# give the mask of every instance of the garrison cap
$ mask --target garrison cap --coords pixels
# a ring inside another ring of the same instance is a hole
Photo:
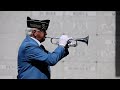
[[[50,20],[46,19],[47,20],[40,20],[32,19],[29,17],[27,17],[27,27],[32,28],[37,28],[41,30],[47,30],[47,29],[49,25]]]

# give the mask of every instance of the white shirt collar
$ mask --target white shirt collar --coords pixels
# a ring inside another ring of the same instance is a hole
[[[31,38],[37,42],[40,47],[41,43],[36,39],[32,37]]]

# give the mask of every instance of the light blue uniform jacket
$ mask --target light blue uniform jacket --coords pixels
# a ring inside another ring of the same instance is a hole
[[[19,49],[18,54],[18,73],[17,78],[20,79],[50,79],[50,66],[52,66],[56,64],[57,64],[57,62],[61,60],[61,59],[69,54],[68,49],[63,48],[62,46],[58,46],[52,53],[47,51],[44,47],[38,45],[38,43],[31,38],[29,37],[31,36],[26,36],[26,37],[22,43]]]

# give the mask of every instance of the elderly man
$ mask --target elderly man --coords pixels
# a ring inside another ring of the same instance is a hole
[[[63,58],[69,54],[68,48],[66,47],[69,39],[67,35],[62,35],[59,40],[59,43],[56,49],[52,52],[47,51],[42,44],[43,41],[45,41],[45,38],[47,34],[46,30],[48,29],[49,24],[50,20],[40,20],[32,19],[29,17],[27,17],[27,27],[28,31],[26,37],[23,41],[21,45],[20,46],[18,53],[18,72],[17,79],[50,79],[51,75],[50,74],[50,66],[54,66],[59,61]]]

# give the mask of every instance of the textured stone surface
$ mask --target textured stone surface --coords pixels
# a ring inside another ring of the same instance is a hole
[[[116,80],[115,73],[115,12],[113,11],[0,11],[0,43],[1,41],[0,48],[0,78],[16,78],[17,74],[17,53],[19,46],[24,38],[25,37],[26,21],[26,16],[30,16],[37,19],[37,18],[42,19],[49,19],[51,20],[50,25],[47,32],[48,36],[57,37],[59,37],[64,33],[74,38],[81,38],[85,37],[89,34],[89,42],[88,47],[85,43],[81,42],[78,42],[78,46],[76,47],[71,47],[69,50],[70,54],[59,62],[54,66],[51,67],[51,73],[52,79],[90,79],[115,78]],[[56,47],[56,45],[51,44],[50,39],[45,39],[47,40],[43,43],[48,50],[52,52]]]

